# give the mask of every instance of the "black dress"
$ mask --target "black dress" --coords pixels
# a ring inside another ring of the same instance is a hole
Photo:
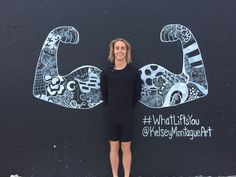
[[[102,71],[101,78],[101,91],[104,103],[107,105],[107,111],[109,126],[109,140],[116,141],[122,141],[124,142],[132,140],[132,132],[133,118],[132,109],[138,101],[140,97],[141,91],[141,80],[139,71],[131,65],[127,64],[125,68],[120,70],[115,70],[112,65],[106,69]]]

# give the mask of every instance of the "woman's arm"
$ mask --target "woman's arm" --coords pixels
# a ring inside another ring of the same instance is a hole
[[[141,82],[142,84],[141,80],[141,76],[139,75],[141,75],[140,71],[137,71],[135,76],[134,87],[134,92],[133,101],[133,105],[134,107],[136,103],[140,100],[141,94]]]
[[[106,106],[108,103],[108,96],[107,81],[107,77],[105,71],[104,73],[104,69],[101,74],[100,84],[101,88],[101,93],[103,101],[105,104]]]

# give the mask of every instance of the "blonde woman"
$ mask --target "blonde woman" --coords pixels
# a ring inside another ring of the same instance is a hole
[[[140,97],[141,89],[141,82],[140,75],[138,71],[135,67],[131,65],[131,46],[125,39],[119,38],[111,41],[109,47],[109,54],[108,59],[112,64],[102,72],[101,79],[101,91],[103,100],[107,107],[107,111],[109,141],[110,147],[110,160],[112,171],[113,177],[118,177],[119,156],[119,152],[120,146],[122,151],[122,161],[124,172],[124,177],[130,177],[131,163],[132,161],[131,144],[133,129],[133,119],[132,111],[134,106],[138,101]]]

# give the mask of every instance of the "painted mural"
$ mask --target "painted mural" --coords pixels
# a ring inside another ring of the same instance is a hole
[[[39,58],[36,69],[33,88],[33,95],[38,98],[45,101],[60,105],[61,106],[69,108],[81,109],[85,109],[92,108],[102,102],[101,98],[100,87],[100,76],[101,70],[94,66],[90,66],[88,65],[79,67],[67,75],[63,76],[59,75],[58,67],[57,62],[57,55],[58,49],[60,42],[68,44],[77,44],[79,41],[79,33],[74,27],[68,26],[61,26],[51,31],[47,37],[43,45]]]
[[[177,24],[171,24],[165,26],[160,33],[160,38],[162,42],[174,42],[178,41],[181,42],[183,55],[183,63],[182,72],[179,74],[175,74],[168,70],[163,67],[156,64],[150,64],[146,65],[141,68],[141,78],[143,82],[142,87],[142,94],[140,102],[146,106],[153,108],[157,108],[173,106],[181,104],[190,101],[192,101],[207,95],[208,93],[208,87],[204,64],[199,47],[196,40],[190,30],[184,26]]]
[[[36,68],[35,76],[33,86],[33,96],[42,100],[68,108],[81,109],[90,109],[102,103],[102,99],[100,89],[100,80],[101,70],[95,66],[87,65],[79,67],[68,74],[63,76],[59,74],[57,62],[57,54],[60,42],[68,44],[77,44],[79,41],[79,33],[73,26],[62,26],[56,28],[49,33],[45,41],[41,50]],[[195,38],[190,30],[185,26],[178,24],[168,24],[160,31],[160,38],[162,42],[181,42],[183,55],[183,66],[181,74],[175,74],[161,66],[154,64],[149,64],[140,68],[141,73],[142,85],[141,98],[139,102],[148,107],[153,108],[158,108],[174,106],[201,98],[208,94],[208,85],[203,61],[199,47]]]

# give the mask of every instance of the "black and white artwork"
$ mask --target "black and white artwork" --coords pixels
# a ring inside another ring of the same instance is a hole
[[[141,68],[141,78],[143,82],[142,87],[142,94],[140,102],[146,106],[152,108],[157,108],[173,106],[192,101],[207,95],[208,93],[208,87],[206,75],[204,66],[203,61],[199,47],[196,40],[190,30],[184,26],[179,24],[171,24],[165,26],[160,33],[160,38],[162,42],[174,42],[178,41],[181,42],[183,55],[183,63],[182,72],[178,74],[173,73],[165,68],[156,64],[150,64],[146,65]]]
[[[63,76],[59,74],[57,62],[57,55],[58,49],[60,42],[68,44],[77,44],[79,41],[79,33],[74,27],[68,26],[63,26],[55,29],[50,32],[45,41],[41,50],[36,69],[33,87],[33,95],[38,98],[48,102],[54,103],[67,108],[84,109],[92,108],[102,102],[101,98],[100,87],[100,76],[101,70],[94,66],[85,65],[78,68],[73,71],[67,75]]]
[[[142,83],[142,87],[140,103],[151,108],[158,108],[174,106],[201,98],[208,94],[208,87],[206,75],[202,57],[197,41],[190,30],[185,26],[178,24],[168,24],[160,31],[160,38],[162,42],[174,42],[178,41],[182,44],[183,60],[183,65],[182,72],[179,74],[172,73],[163,67],[156,64],[150,64],[140,67]],[[64,76],[59,75],[57,60],[57,53],[60,42],[68,44],[77,44],[79,41],[79,33],[73,26],[62,26],[56,28],[50,32],[45,41],[41,50],[36,69],[33,87],[33,96],[42,100],[68,108],[81,109],[89,109],[94,107],[101,103],[102,99],[100,89],[100,78],[101,70],[93,65],[86,65],[79,67],[70,73]]]

